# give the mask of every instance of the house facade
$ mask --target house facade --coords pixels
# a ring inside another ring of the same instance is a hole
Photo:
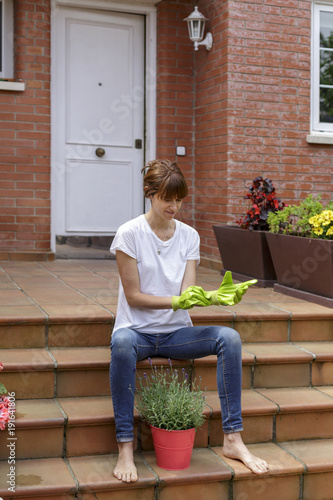
[[[179,216],[199,231],[203,264],[215,267],[220,259],[213,231],[213,224],[233,222],[248,209],[244,197],[253,177],[260,175],[271,178],[279,197],[287,203],[294,203],[310,194],[321,194],[323,201],[332,199],[333,153],[333,0],[199,0],[125,1],[91,0],[1,0],[0,131],[0,259],[52,259],[57,252],[56,239],[81,236],[90,238],[112,236],[121,223],[144,212],[141,169],[144,163],[156,157],[176,160],[184,171],[191,190]],[[202,46],[195,52],[185,20],[196,4],[207,19],[206,28],[214,37],[211,51]]]

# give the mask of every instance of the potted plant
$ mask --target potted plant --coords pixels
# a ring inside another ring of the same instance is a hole
[[[276,281],[276,275],[266,239],[266,233],[268,229],[267,219],[269,214],[282,210],[285,205],[277,196],[271,179],[258,176],[252,182],[245,199],[249,200],[250,206],[245,215],[240,219],[236,221],[237,226],[223,225],[214,225],[213,228],[221,256],[223,266],[222,275],[227,270],[232,271],[234,278],[241,281],[253,278],[259,279],[257,285],[263,287],[272,286]]]
[[[200,387],[195,385],[195,381],[191,384],[188,379],[188,375],[183,368],[181,376],[172,366],[170,359],[168,361],[169,365],[166,369],[162,366],[158,369],[154,367],[150,358],[148,358],[151,368],[151,374],[138,377],[138,386],[135,393],[136,401],[136,406],[141,418],[150,425],[158,467],[170,470],[181,470],[189,467],[192,453],[196,429],[202,425],[205,418],[203,414],[205,403],[204,394]]]
[[[7,393],[7,391],[4,385],[0,383],[0,429],[3,430],[5,429],[5,426],[9,419],[9,400],[7,396],[3,395]],[[0,371],[2,371],[3,367],[2,363],[0,363]]]
[[[316,197],[309,195],[305,200],[297,204],[286,207],[280,212],[268,215],[269,232],[267,238],[277,277],[278,284],[274,286],[276,290],[301,298],[309,300],[326,306],[333,307],[333,202],[328,203],[325,208],[321,202],[320,195]]]

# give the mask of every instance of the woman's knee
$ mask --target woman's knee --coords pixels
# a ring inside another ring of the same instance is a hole
[[[134,349],[135,352],[137,348],[136,336],[135,332],[130,329],[126,328],[121,329],[117,330],[112,334],[111,341],[111,350],[112,354],[125,355],[131,355]]]
[[[241,348],[241,340],[240,336],[238,332],[232,328],[228,327],[217,327],[218,329],[218,337],[221,343],[225,344],[226,342],[230,347],[242,349]]]

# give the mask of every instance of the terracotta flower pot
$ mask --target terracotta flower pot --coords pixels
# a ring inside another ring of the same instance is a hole
[[[271,233],[267,233],[267,239],[277,276],[278,284],[274,288],[278,291],[286,293],[290,295],[315,302],[329,307],[333,307],[333,240],[328,240],[313,238],[309,238]]]
[[[157,464],[161,468],[169,470],[180,470],[187,469],[190,465],[191,458],[194,442],[195,434],[195,430],[194,428],[186,430],[172,430],[170,431],[150,426],[151,428]]]
[[[242,281],[254,278],[258,279],[257,285],[262,287],[273,286],[276,281],[276,276],[268,245],[266,238],[267,231],[252,231],[234,226],[220,225],[214,225],[213,228],[221,256],[223,267],[222,274],[229,269],[232,272],[233,278]]]

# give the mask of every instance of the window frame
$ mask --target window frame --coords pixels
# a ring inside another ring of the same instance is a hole
[[[5,79],[12,79],[14,75],[14,9],[13,0],[0,0],[1,18],[0,20],[1,24],[0,39],[1,37],[0,44],[1,58],[0,65],[0,78]]]

